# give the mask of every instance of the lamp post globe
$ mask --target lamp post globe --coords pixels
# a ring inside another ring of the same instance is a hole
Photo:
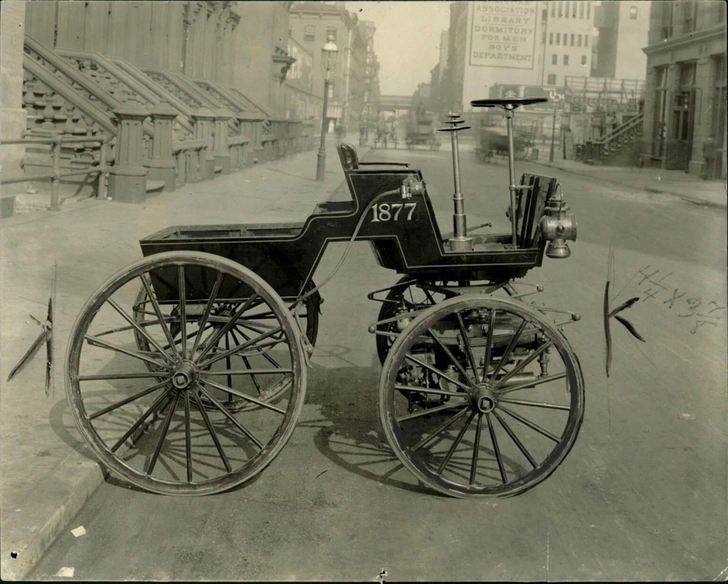
[[[323,181],[325,173],[325,145],[327,126],[327,120],[328,100],[330,81],[330,73],[335,69],[338,49],[334,41],[333,35],[329,34],[326,43],[322,48],[322,58],[321,63],[325,73],[324,84],[323,110],[322,115],[320,146],[317,157],[317,162],[316,181]]]

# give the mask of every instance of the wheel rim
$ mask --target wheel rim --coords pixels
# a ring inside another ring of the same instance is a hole
[[[583,418],[584,402],[583,377],[577,360],[564,336],[533,307],[512,301],[493,298],[458,297],[439,304],[417,318],[395,342],[385,363],[380,386],[380,417],[389,442],[401,462],[424,483],[437,491],[456,497],[517,495],[543,481],[558,467],[574,444]]]
[[[297,326],[276,292],[251,271],[225,258],[197,252],[168,252],[145,258],[113,276],[89,299],[74,325],[68,351],[67,388],[76,423],[95,454],[109,467],[133,483],[150,491],[167,494],[207,494],[222,491],[249,480],[274,459],[291,435],[305,396],[305,371]],[[234,407],[226,403],[229,395],[253,407]],[[140,283],[148,299],[140,306],[137,288]],[[245,337],[231,333],[238,325]],[[220,318],[223,305],[230,312]]]

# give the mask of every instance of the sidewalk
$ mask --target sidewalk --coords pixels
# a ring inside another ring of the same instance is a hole
[[[575,160],[564,160],[557,148],[553,162],[549,162],[549,144],[539,145],[539,155],[538,164],[609,183],[632,190],[673,195],[692,203],[723,208],[727,208],[726,182],[721,180],[706,181],[683,171],[646,168],[589,165]]]
[[[61,532],[77,527],[69,523],[103,480],[103,473],[78,433],[66,400],[64,382],[66,346],[72,325],[86,298],[113,273],[141,257],[138,239],[174,224],[226,224],[305,220],[317,203],[347,195],[333,135],[327,137],[325,182],[315,181],[317,149],[196,184],[150,198],[143,206],[88,199],[64,204],[60,212],[41,211],[0,220],[0,352],[2,359],[0,366],[0,427],[1,575],[3,580],[22,580]],[[48,398],[44,392],[45,346],[9,384],[5,379],[41,330],[28,315],[44,320],[50,291],[54,262],[57,266],[56,312],[54,325],[53,390]],[[349,135],[346,141],[357,145],[359,136]],[[369,148],[357,148],[362,159]]]

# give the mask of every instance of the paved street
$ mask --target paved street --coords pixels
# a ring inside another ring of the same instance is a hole
[[[97,490],[31,574],[31,579],[56,579],[60,568],[72,567],[78,580],[376,580],[385,569],[387,580],[660,580],[681,581],[724,579],[728,558],[728,456],[726,354],[726,210],[692,204],[671,196],[624,188],[525,162],[517,170],[557,176],[579,225],[569,260],[546,260],[524,279],[546,287],[533,301],[581,313],[583,319],[565,329],[583,367],[586,386],[586,417],[574,449],[551,478],[516,498],[481,501],[449,499],[425,490],[393,456],[379,424],[377,402],[380,367],[368,325],[376,320],[379,305],[366,300],[367,292],[393,284],[399,277],[378,267],[368,244],[357,245],[337,275],[321,292],[325,301],[304,409],[294,435],[270,467],[249,484],[221,495],[201,498],[165,497],[142,492],[113,475]],[[108,217],[98,224],[119,247],[110,249],[97,232],[86,250],[67,265],[61,276],[65,339],[74,312],[104,277],[138,257],[137,239],[179,221],[184,212],[152,202],[137,218],[120,214],[126,233],[122,239]],[[480,165],[467,150],[460,160],[469,226],[493,221],[493,231],[507,231],[507,169],[503,161]],[[452,180],[449,150],[372,150],[366,159],[406,161],[422,169],[442,232],[451,231]],[[602,306],[610,249],[613,254],[613,306],[636,295],[641,299],[625,314],[647,342],[638,342],[614,323],[612,376],[606,378]],[[298,203],[293,190],[289,198],[256,202],[256,221],[305,216],[311,202]],[[84,450],[60,388],[49,414],[59,441]],[[241,207],[218,208],[213,187],[205,199],[186,203],[199,205],[200,222],[245,222]],[[314,280],[322,281],[337,264],[344,245],[329,246]],[[81,278],[83,262],[103,264],[96,281]],[[69,227],[74,213],[67,213],[58,237],[82,237]],[[74,538],[69,529],[83,525],[87,534]],[[329,158],[329,173],[338,172],[336,158]]]

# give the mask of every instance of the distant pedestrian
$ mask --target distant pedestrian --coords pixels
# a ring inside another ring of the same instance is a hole
[[[705,160],[703,165],[702,178],[705,180],[712,179],[714,174],[713,168],[715,163],[716,155],[716,141],[713,136],[709,136],[703,144],[703,156]]]

